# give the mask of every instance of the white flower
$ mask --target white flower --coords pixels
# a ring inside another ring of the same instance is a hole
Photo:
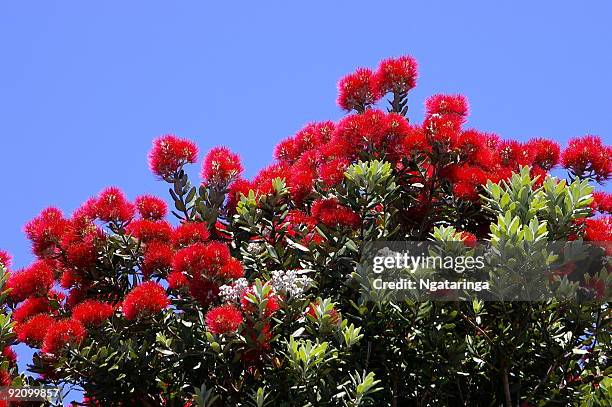
[[[285,271],[279,270],[271,271],[272,280],[271,280],[273,288],[277,292],[284,292],[289,296],[296,298],[301,297],[306,290],[312,285],[312,279],[304,275],[305,271],[303,270],[289,270]]]

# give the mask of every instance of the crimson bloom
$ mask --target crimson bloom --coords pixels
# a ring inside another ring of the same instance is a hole
[[[612,157],[612,146],[605,146],[599,136],[588,135],[580,138],[574,138],[569,141],[568,146],[563,153],[561,160],[563,166],[571,171],[578,177],[591,177],[600,182],[607,180],[612,176],[612,160],[609,159]]]
[[[46,294],[54,283],[54,274],[49,264],[45,261],[39,260],[27,268],[11,274],[7,282],[7,288],[10,288],[9,297],[17,302],[21,301],[30,296],[41,296]]]
[[[33,253],[40,257],[45,257],[55,253],[68,224],[68,220],[65,219],[62,213],[58,208],[50,207],[45,209],[35,218],[25,225],[25,232],[32,244]]]
[[[605,192],[601,191],[593,192],[593,201],[591,205],[594,211],[602,213],[612,214],[612,194]]]
[[[0,250],[0,264],[6,268],[10,267],[12,259],[12,257],[6,251]]]
[[[160,312],[169,305],[169,300],[163,287],[157,283],[150,281],[143,283],[136,287],[129,293],[126,296],[123,302],[122,310],[123,314],[127,320],[133,320],[144,317],[154,315]]]
[[[531,153],[533,157],[533,164],[537,165],[548,171],[559,162],[560,152],[560,148],[559,144],[551,140],[540,138],[536,138],[528,141],[526,147],[531,150]]]
[[[152,172],[161,178],[167,180],[171,180],[176,172],[183,166],[188,163],[194,163],[197,161],[198,149],[195,143],[188,140],[179,138],[169,134],[160,137],[154,140],[152,149],[149,154],[149,165]]]
[[[221,185],[226,185],[230,182],[238,178],[242,174],[243,169],[240,158],[237,154],[233,153],[226,147],[215,147],[209,151],[204,160],[202,169],[201,176],[207,183]]]
[[[436,94],[428,98],[425,103],[427,114],[455,114],[461,116],[467,116],[468,112],[468,103],[465,96],[458,94],[452,95]]]
[[[171,225],[166,220],[155,221],[144,219],[140,219],[133,221],[127,226],[126,231],[139,240],[144,243],[157,242],[170,242],[172,237],[173,230]]]
[[[418,65],[415,59],[409,56],[402,56],[398,58],[391,58],[381,61],[376,72],[376,83],[377,87],[381,93],[393,92],[400,93],[405,93],[415,87],[418,74],[417,69]]]
[[[157,197],[150,195],[143,195],[136,198],[135,201],[136,208],[138,212],[143,219],[152,220],[154,221],[163,219],[167,214],[168,209],[166,203],[161,199]]]
[[[214,334],[223,334],[236,332],[238,328],[243,322],[243,316],[241,311],[237,307],[228,304],[211,309],[206,315],[205,319],[208,330]]]
[[[30,318],[25,322],[16,324],[15,328],[15,332],[19,341],[33,347],[39,347],[42,343],[49,328],[55,322],[53,317],[47,314],[39,314]]]
[[[376,84],[376,80],[373,71],[367,68],[358,68],[355,72],[346,76],[339,81],[338,88],[339,92],[337,102],[340,107],[348,111],[353,110],[360,112],[364,110],[366,106],[374,104],[379,100],[381,96]]]
[[[86,326],[97,326],[112,316],[114,312],[114,309],[112,305],[96,300],[87,300],[75,306],[72,310],[72,319],[79,321]]]
[[[187,287],[188,283],[188,281],[185,275],[181,272],[170,272],[167,278],[168,284],[171,289],[180,289],[184,287]]]
[[[203,222],[184,222],[175,229],[172,236],[172,242],[175,247],[178,248],[184,247],[196,243],[206,242],[210,237],[210,233],[208,230],[207,224]]]
[[[354,229],[358,227],[361,223],[359,215],[351,209],[341,205],[337,199],[333,198],[327,199],[320,199],[313,202],[311,210],[311,214],[316,220],[329,227],[349,227]]]
[[[79,321],[72,319],[65,319],[53,323],[48,328],[43,341],[42,350],[44,353],[55,354],[62,350],[66,345],[70,344],[77,345],[83,341],[87,335],[87,333],[83,325]]]
[[[173,262],[174,252],[171,246],[163,242],[154,241],[146,245],[146,247],[143,260],[142,271],[145,277],[148,277],[155,272],[170,269]]]
[[[49,299],[45,297],[29,297],[19,305],[20,306],[13,311],[12,317],[15,322],[21,323],[27,321],[31,317],[38,314],[43,313],[47,313],[51,311]]]
[[[134,205],[128,201],[122,191],[116,187],[110,187],[103,190],[98,196],[96,203],[96,209],[97,217],[101,220],[107,222],[119,221],[124,223],[129,221],[134,217],[135,211]]]

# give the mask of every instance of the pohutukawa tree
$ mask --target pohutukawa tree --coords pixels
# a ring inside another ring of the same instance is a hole
[[[131,201],[116,187],[106,188],[67,217],[58,208],[47,208],[24,227],[37,261],[21,270],[11,268],[9,255],[0,251],[0,264],[10,270],[5,278],[0,337],[3,346],[0,385],[27,383],[81,388],[86,406],[489,406],[597,404],[610,397],[609,336],[610,309],[600,300],[610,297],[609,257],[603,256],[597,273],[585,274],[572,269],[553,272],[548,263],[535,270],[556,284],[578,287],[586,301],[415,301],[375,301],[362,296],[356,271],[364,241],[406,241],[451,240],[467,243],[529,240],[534,239],[610,242],[612,199],[606,192],[593,192],[593,184],[604,184],[612,175],[612,148],[593,135],[572,139],[563,151],[555,141],[538,138],[520,142],[467,127],[468,103],[463,95],[433,95],[425,101],[425,120],[420,124],[408,121],[408,92],[417,85],[417,63],[408,56],[382,61],[376,70],[361,68],[339,81],[338,105],[348,114],[337,122],[311,123],[277,145],[273,162],[251,179],[244,179],[240,157],[223,146],[215,148],[204,157],[200,181],[189,180],[184,168],[199,161],[196,144],[170,134],[155,139],[148,159],[153,174],[168,184],[174,222],[167,221],[168,208],[163,199],[145,194]],[[29,370],[37,375],[30,379],[17,373],[11,344],[24,343],[37,350]],[[548,172],[559,165],[567,170],[568,181],[551,177]]]

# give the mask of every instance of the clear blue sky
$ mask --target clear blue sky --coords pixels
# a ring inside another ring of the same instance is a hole
[[[378,1],[226,1],[123,1],[3,1],[0,6],[0,172],[4,178],[0,210],[0,247],[14,254],[16,266],[25,266],[32,258],[21,227],[45,206],[56,205],[68,212],[107,185],[120,185],[131,197],[147,191],[165,195],[165,185],[156,181],[147,168],[146,155],[153,137],[170,132],[197,141],[202,151],[222,143],[241,153],[249,176],[270,161],[273,145],[311,120],[338,119],[343,114],[335,104],[337,79],[359,66],[374,66],[384,57],[411,54],[420,62],[420,81],[411,95],[411,118],[421,120],[424,97],[437,92],[461,92],[469,98],[472,112],[469,125],[511,138],[548,137],[561,141],[587,133],[599,134],[610,144],[612,135],[611,20],[612,2],[605,0],[584,2],[556,1]]]

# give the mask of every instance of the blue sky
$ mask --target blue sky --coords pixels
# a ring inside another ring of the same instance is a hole
[[[154,180],[145,159],[153,137],[170,132],[197,141],[202,151],[222,143],[241,154],[249,176],[270,161],[274,144],[312,120],[338,119],[343,113],[335,104],[337,79],[359,66],[375,66],[380,59],[410,53],[420,62],[420,81],[410,96],[411,119],[421,120],[424,98],[436,92],[461,92],[469,98],[472,113],[468,125],[512,138],[551,137],[563,143],[570,137],[592,132],[611,142],[612,53],[611,2],[604,0],[579,3],[567,1],[389,1],[215,2],[193,1],[87,1],[0,2],[0,172],[4,177],[0,216],[0,247],[13,253],[16,266],[25,266],[32,258],[21,226],[46,206],[55,205],[69,212],[108,184],[121,186],[131,198],[147,191],[165,196],[166,186]]]

